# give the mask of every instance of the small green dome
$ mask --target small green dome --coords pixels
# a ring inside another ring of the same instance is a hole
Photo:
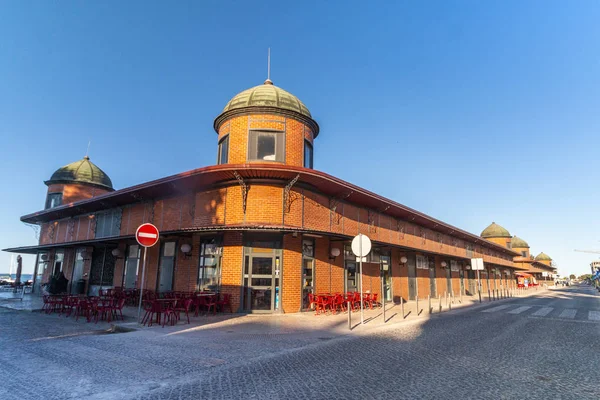
[[[511,238],[511,236],[509,232],[504,228],[494,222],[487,227],[487,228],[483,230],[480,236],[484,238]]]
[[[542,252],[536,256],[535,259],[537,261],[552,261],[551,257],[546,254]]]
[[[319,126],[312,118],[311,113],[301,100],[292,94],[274,85],[272,81],[268,79],[263,84],[256,86],[241,92],[233,97],[224,108],[222,112],[215,120],[214,127],[217,132],[220,126],[225,120],[238,115],[244,115],[252,113],[266,113],[273,112],[296,118],[312,127],[315,137],[319,134]]]
[[[527,242],[522,239],[517,237],[518,236],[513,236],[512,240],[511,241],[511,247],[514,248],[528,248],[530,247]]]
[[[104,188],[112,191],[113,189],[112,182],[108,175],[97,166],[89,160],[89,156],[86,156],[80,160],[67,165],[60,168],[54,172],[49,180],[44,182],[46,185],[62,183],[76,183],[92,185]]]

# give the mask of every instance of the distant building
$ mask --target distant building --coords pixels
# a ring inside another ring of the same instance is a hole
[[[494,222],[491,223],[481,234],[482,237],[488,240],[502,245],[510,249],[519,254],[513,258],[515,267],[522,273],[526,273],[532,276],[538,281],[552,281],[556,271],[551,258],[546,254],[542,252],[534,258],[530,253],[530,246],[526,241],[516,236],[512,236],[509,231]]]

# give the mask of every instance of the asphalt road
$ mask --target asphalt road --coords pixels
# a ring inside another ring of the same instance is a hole
[[[159,335],[144,331],[117,335],[89,335],[90,324],[75,325],[65,322],[57,326],[55,317],[2,311],[0,317],[0,399],[53,399],[76,398],[113,399],[363,399],[600,399],[600,385],[597,380],[600,343],[600,297],[590,288],[582,286],[542,292],[532,297],[511,299],[392,326],[358,335],[342,337],[324,333],[307,337],[288,335],[248,335],[243,339],[231,340],[221,333],[210,335]],[[32,322],[37,323],[37,329],[31,329]]]

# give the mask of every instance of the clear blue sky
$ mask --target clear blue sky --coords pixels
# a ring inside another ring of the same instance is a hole
[[[322,130],[315,144],[315,167],[477,234],[494,220],[530,243],[534,255],[544,250],[558,262],[560,272],[587,273],[595,255],[572,252],[576,248],[600,249],[598,156],[600,119],[600,4],[596,1],[538,1],[290,2],[155,2],[146,0],[89,2],[9,1],[0,3],[0,170],[3,181],[0,208],[0,248],[35,244],[34,232],[19,221],[20,216],[43,208],[46,188],[43,182],[59,167],[82,157],[91,138],[90,158],[108,173],[117,189],[216,162],[216,137],[211,122],[235,93],[265,81],[267,48],[272,47],[272,78],[275,84],[297,95],[310,109]],[[10,255],[1,253],[0,272],[7,271]],[[28,257],[24,272],[31,272],[34,264]]]

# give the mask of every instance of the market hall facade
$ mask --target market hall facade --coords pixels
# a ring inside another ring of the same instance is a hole
[[[10,252],[37,254],[34,282],[34,292],[53,275],[62,273],[69,281],[69,291],[97,294],[99,289],[111,287],[141,288],[158,291],[215,291],[231,294],[233,309],[242,312],[292,313],[309,310],[308,294],[361,291],[357,261],[350,249],[350,240],[359,233],[368,235],[374,247],[363,266],[362,292],[376,293],[390,302],[442,295],[476,295],[476,275],[470,268],[470,258],[483,258],[486,270],[482,281],[483,291],[510,288],[521,266],[513,261],[522,255],[506,245],[465,231],[313,168],[313,153],[318,150],[319,126],[306,106],[296,97],[268,81],[234,96],[214,121],[216,164],[115,191],[108,175],[87,157],[57,170],[46,183],[48,190],[45,209],[22,217],[23,222],[39,227],[39,245],[5,249]],[[141,283],[142,251],[135,241],[136,228],[146,222],[154,224],[161,232],[159,244],[148,249],[145,280]]]

